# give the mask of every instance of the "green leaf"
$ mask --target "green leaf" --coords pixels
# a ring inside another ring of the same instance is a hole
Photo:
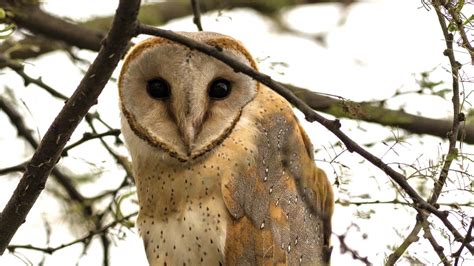
[[[3,28],[0,28],[0,34],[0,39],[6,39],[10,37],[13,34],[16,27],[16,25],[14,24],[4,24]],[[2,24],[0,24],[0,27],[1,27]]]
[[[439,97],[445,98],[446,94],[450,93],[451,91],[451,89],[442,89],[433,93],[435,94],[433,95],[441,96]]]
[[[129,192],[121,195],[114,201],[115,209],[114,216],[115,216],[117,220],[123,219],[124,216],[122,211],[121,208],[122,202],[126,199],[136,194],[136,191],[133,190]],[[134,226],[134,223],[127,220],[124,220],[121,224],[126,227],[130,228]]]
[[[6,13],[4,9],[2,8],[0,8],[0,19],[5,19],[6,17]]]
[[[439,85],[443,84],[443,81],[433,82],[435,81],[426,80],[422,80],[421,82],[420,80],[420,85],[422,88],[426,88],[431,90],[435,87]]]
[[[12,31],[15,27],[15,25],[13,24],[9,24],[3,27],[5,28],[1,29],[0,28],[0,33],[6,32],[8,31]]]
[[[447,155],[446,160],[447,161],[452,161],[457,159],[459,154],[458,150],[456,149],[455,148],[452,152]]]
[[[467,18],[466,19],[463,23],[463,27],[464,26],[471,23],[474,19],[474,14],[469,17]]]
[[[457,26],[456,25],[453,21],[451,21],[448,26],[448,31],[450,32],[454,32],[458,30]]]
[[[463,0],[459,0],[455,7],[454,11],[457,13],[461,12],[462,8],[464,7],[465,1]]]

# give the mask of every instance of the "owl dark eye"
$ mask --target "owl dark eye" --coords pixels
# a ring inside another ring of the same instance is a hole
[[[217,79],[212,82],[209,88],[209,89],[208,93],[210,98],[217,99],[222,99],[228,96],[231,92],[231,84],[228,80],[222,79]]]
[[[169,97],[171,93],[170,87],[168,83],[164,79],[158,78],[150,80],[147,83],[147,92],[149,96],[155,99],[165,99]]]

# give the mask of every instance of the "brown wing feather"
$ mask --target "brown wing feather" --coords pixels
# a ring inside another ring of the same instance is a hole
[[[249,264],[254,265],[272,265],[325,264],[328,260],[329,241],[333,199],[331,187],[323,171],[315,166],[312,156],[312,149],[308,138],[300,127],[289,106],[276,93],[264,91],[265,96],[256,97],[261,107],[252,110],[260,113],[254,124],[260,133],[254,139],[256,146],[256,152],[253,159],[247,154],[235,163],[233,176],[224,178],[222,191],[226,205],[233,219],[227,227],[225,254],[227,265]],[[230,135],[236,145],[242,140]]]
[[[314,169],[313,174],[303,176],[301,184],[306,188],[310,188],[314,196],[311,201],[313,206],[320,214],[323,219],[324,227],[324,235],[325,243],[330,253],[330,237],[332,232],[331,221],[334,209],[334,196],[333,192],[332,187],[326,174],[323,170],[314,165]],[[302,138],[305,144],[306,148],[312,159],[313,153],[313,148],[308,136],[299,123],[298,124]]]

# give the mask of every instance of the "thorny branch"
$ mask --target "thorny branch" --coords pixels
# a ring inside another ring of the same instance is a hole
[[[430,224],[424,215],[420,215],[421,222],[424,233],[424,237],[429,241],[434,251],[435,251],[443,265],[447,266],[451,265],[449,261],[444,253],[444,248],[438,244],[438,243],[431,232],[430,225]]]
[[[451,68],[452,84],[452,91],[453,117],[451,129],[448,135],[449,144],[447,155],[445,156],[444,163],[438,178],[435,183],[432,193],[428,201],[432,205],[436,204],[442,190],[446,183],[451,165],[458,155],[458,151],[456,144],[459,137],[460,124],[465,121],[464,114],[460,112],[459,70],[461,65],[455,58],[453,44],[453,34],[449,32],[445,17],[441,11],[442,5],[439,0],[435,0],[431,2],[436,13],[446,44],[446,50],[442,53],[448,57]],[[395,250],[389,257],[387,265],[393,265],[410,245],[418,240],[412,236],[417,235],[422,227],[426,238],[427,238],[443,264],[449,265],[447,258],[443,252],[443,248],[439,246],[432,235],[427,221],[429,214],[425,212],[420,211],[415,225],[411,232],[400,247]],[[467,40],[462,23],[453,8],[447,6],[445,2],[445,7],[452,16],[463,37],[463,40]],[[464,45],[469,51],[472,57],[472,47],[469,45]],[[466,244],[466,239],[470,237],[468,233],[462,242]],[[473,253],[472,249],[469,250]]]
[[[12,196],[0,216],[0,254],[2,254],[13,236],[19,227],[25,220],[26,216],[44,187],[48,176],[61,154],[62,150],[75,128],[86,114],[91,106],[96,103],[98,96],[107,82],[115,67],[124,53],[132,36],[136,34],[136,19],[140,4],[139,0],[129,1],[121,0],[112,26],[93,64],[91,65],[76,91],[67,102],[45,135],[28,165],[24,174]]]
[[[474,48],[471,44],[471,42],[467,36],[464,23],[461,18],[459,12],[461,8],[462,10],[462,6],[460,6],[459,11],[457,5],[461,5],[460,4],[464,5],[464,1],[459,1],[454,7],[448,6],[448,4],[444,5],[447,11],[451,16],[452,20],[456,26],[456,29],[459,33],[461,37],[461,41],[460,46],[466,49],[469,53],[471,57],[471,64],[473,64],[474,66]],[[438,1],[433,1],[437,4],[434,5],[437,13],[441,10],[439,10],[439,5]]]
[[[466,247],[466,244],[473,241],[474,239],[472,235],[472,231],[474,226],[474,217],[471,217],[471,222],[466,234],[466,236],[464,240],[459,248],[456,252],[452,254],[452,257],[455,258],[455,265],[457,266],[461,257],[462,250]]]
[[[448,57],[451,66],[452,84],[453,95],[452,99],[453,107],[453,117],[452,128],[449,134],[449,147],[445,161],[438,180],[435,184],[432,195],[429,200],[430,204],[435,204],[445,184],[449,170],[454,159],[457,157],[458,153],[456,146],[457,139],[459,132],[460,123],[464,121],[464,114],[460,113],[459,71],[461,64],[455,60],[453,45],[453,35],[448,32],[446,22],[442,13],[439,5],[436,0],[433,6],[434,6],[445,40],[447,49],[443,53]]]

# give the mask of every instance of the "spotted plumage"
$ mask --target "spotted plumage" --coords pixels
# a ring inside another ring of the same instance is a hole
[[[331,186],[325,173],[314,165],[312,145],[297,120],[288,102],[271,90],[243,74],[235,72],[223,63],[198,52],[160,38],[151,38],[134,47],[125,60],[119,80],[120,103],[122,114],[122,129],[132,160],[140,207],[137,223],[150,265],[294,265],[323,264],[328,262],[330,251],[331,218],[333,209],[333,196]],[[256,68],[255,61],[240,43],[229,37],[213,33],[182,33],[189,37],[221,48],[226,53],[243,63]]]

